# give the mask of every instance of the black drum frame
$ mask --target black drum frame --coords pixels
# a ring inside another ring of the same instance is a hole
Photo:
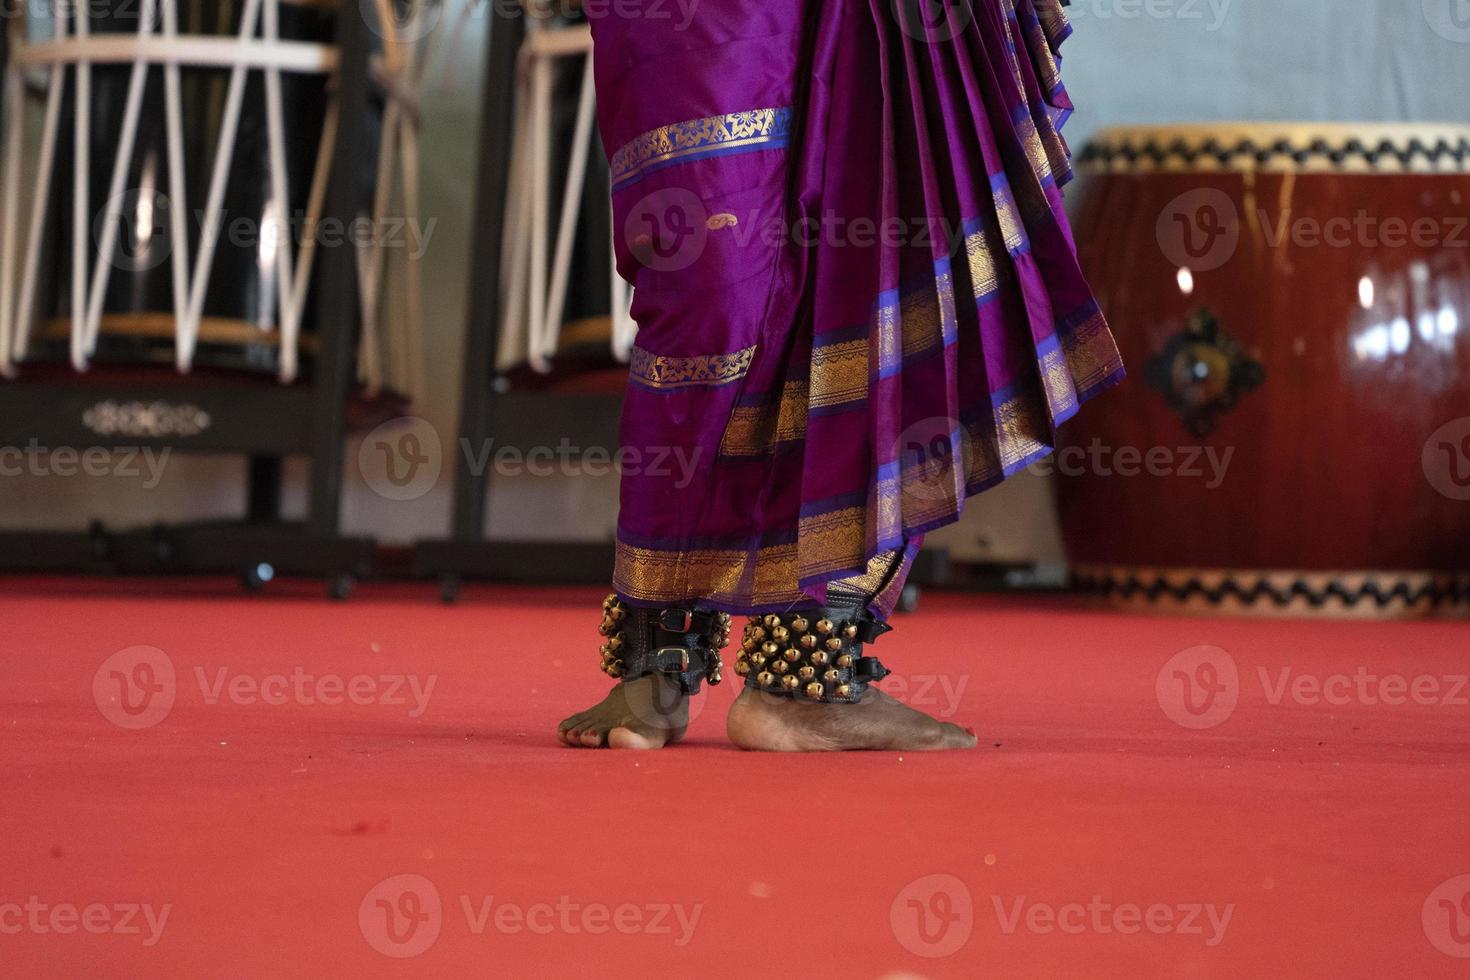
[[[484,75],[475,222],[470,264],[472,279],[465,337],[459,435],[463,445],[481,446],[493,433],[499,441],[514,444],[553,443],[565,437],[578,446],[616,448],[620,398],[505,391],[493,368],[501,331],[500,270],[511,153],[516,62],[526,31],[524,14],[508,11],[505,4],[493,4]],[[414,550],[414,574],[438,579],[445,602],[456,598],[461,577],[516,582],[605,584],[614,561],[614,543],[485,540],[489,468],[475,469],[462,451],[456,457],[451,538],[419,541]]]
[[[48,447],[154,448],[183,453],[239,454],[248,461],[248,510],[241,521],[164,525],[114,533],[96,523],[85,531],[0,531],[0,572],[81,572],[123,574],[225,574],[242,576],[247,586],[259,587],[276,574],[327,578],[332,596],[345,599],[357,578],[372,572],[373,539],[340,534],[340,520],[347,408],[352,391],[360,317],[357,262],[350,246],[325,248],[321,256],[319,348],[310,377],[288,384],[223,375],[203,383],[162,370],[149,380],[107,380],[107,372],[95,369],[96,382],[86,376],[0,381],[0,445],[25,445],[32,439]],[[343,3],[338,16],[340,118],[333,163],[335,173],[350,174],[370,154],[364,129],[370,87],[368,27],[356,3]],[[308,514],[303,522],[282,522],[279,513],[282,459],[289,455],[305,455],[310,461]],[[328,186],[325,214],[347,223],[357,212],[355,181],[338,179]],[[208,426],[186,424],[207,414]],[[173,424],[156,425],[159,418],[175,420]]]

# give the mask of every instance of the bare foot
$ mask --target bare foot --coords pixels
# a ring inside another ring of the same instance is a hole
[[[608,747],[618,749],[657,749],[677,742],[683,737],[689,722],[689,697],[681,693],[674,683],[661,676],[650,674],[639,679],[614,686],[603,701],[591,708],[573,715],[559,724],[558,735],[565,744],[577,747]]]
[[[916,751],[974,748],[978,739],[970,732],[951,723],[939,721],[900,702],[872,686],[857,704],[818,703],[743,689],[727,716],[727,733],[732,742],[744,749],[767,751],[823,751],[862,750]]]

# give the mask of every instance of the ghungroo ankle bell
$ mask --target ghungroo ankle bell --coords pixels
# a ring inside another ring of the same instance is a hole
[[[723,666],[720,651],[728,644],[732,620],[728,613],[675,606],[662,609],[647,609],[628,605],[615,594],[610,594],[603,602],[603,619],[599,631],[605,639],[600,649],[603,671],[611,677],[628,682],[651,673],[662,674],[675,682],[685,694],[697,693],[704,679],[713,685],[721,682]]]
[[[863,644],[875,640],[892,627],[875,619],[862,605],[822,607],[750,618],[745,628],[735,672],[745,678],[745,686],[770,693],[822,702],[857,703],[870,683],[880,681],[890,673],[877,658],[863,655]]]

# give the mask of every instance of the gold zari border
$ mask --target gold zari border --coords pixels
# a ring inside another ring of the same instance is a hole
[[[1118,371],[1123,365],[1115,340],[1100,310],[1075,327],[1064,332],[1060,338],[1068,372],[1075,390],[1085,395]]]
[[[732,412],[721,442],[720,455],[728,457],[754,457],[768,454],[779,444],[801,440],[806,436],[809,393],[806,381],[788,381],[783,387],[779,401],[753,406],[738,406]]]
[[[753,555],[743,550],[707,550],[667,551],[638,547],[618,542],[613,585],[618,592],[635,601],[667,602],[701,598],[709,600],[756,606],[766,606],[800,601],[804,596],[797,584],[797,545],[793,543],[759,549]]]
[[[613,184],[625,183],[655,165],[672,162],[695,153],[760,145],[783,139],[787,134],[791,119],[790,107],[749,110],[703,117],[662,126],[639,135],[615,151],[610,161]]]
[[[661,390],[697,386],[714,386],[726,384],[743,378],[750,368],[756,349],[756,345],[728,354],[713,354],[682,357],[655,355],[635,345],[630,356],[630,374],[633,380],[647,387]]]
[[[866,398],[868,391],[869,364],[867,338],[818,347],[812,352],[810,406],[816,408],[848,403]]]

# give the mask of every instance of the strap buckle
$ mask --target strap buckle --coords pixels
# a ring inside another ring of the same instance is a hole
[[[669,608],[661,611],[659,615],[659,627],[667,632],[684,634],[691,632],[693,625],[693,612],[687,609]]]
[[[660,671],[673,672],[670,665],[666,665],[665,656],[678,656],[678,673],[687,673],[690,668],[690,657],[688,648],[674,646],[660,647],[654,652],[655,661],[659,666]]]

